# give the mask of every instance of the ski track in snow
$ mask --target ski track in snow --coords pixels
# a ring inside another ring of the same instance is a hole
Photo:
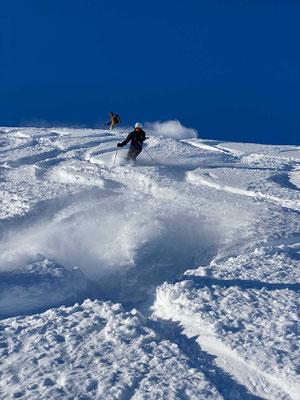
[[[299,341],[300,237],[300,150],[298,146],[270,146],[255,144],[231,143],[191,138],[182,140],[156,136],[147,139],[145,148],[155,161],[144,150],[134,166],[124,163],[125,149],[116,152],[116,143],[127,134],[123,131],[57,128],[0,128],[0,317],[0,353],[1,399],[66,399],[249,399],[300,400]]]

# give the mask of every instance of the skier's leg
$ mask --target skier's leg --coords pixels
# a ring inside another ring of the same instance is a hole
[[[135,149],[134,156],[134,161],[135,161],[137,157],[141,152],[142,150]]]
[[[134,154],[134,149],[133,149],[130,147],[127,153],[126,160],[128,161],[133,160],[135,159]]]
[[[130,161],[129,160],[135,161],[136,159],[136,158],[141,151],[142,150],[140,150],[133,148],[130,147],[127,154],[126,159],[126,160]]]

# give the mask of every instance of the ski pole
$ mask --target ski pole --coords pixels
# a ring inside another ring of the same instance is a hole
[[[155,164],[158,165],[158,164],[153,158],[148,151],[144,148],[140,142],[138,142],[148,155]]]
[[[115,165],[116,160],[118,152],[119,149],[117,148],[115,155],[114,161],[112,167],[116,166]]]
[[[158,165],[158,164],[153,158],[148,151],[144,148],[143,148],[148,155],[154,163]]]

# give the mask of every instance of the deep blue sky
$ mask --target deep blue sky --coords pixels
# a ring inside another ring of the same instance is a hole
[[[300,120],[300,0],[169,0],[2,0],[0,7],[0,89],[0,126],[31,125],[76,125],[99,128],[107,121],[109,110],[119,113],[124,124],[132,124],[137,120],[146,121],[178,119],[185,125],[197,129],[200,137],[227,140],[268,143],[299,144]]]

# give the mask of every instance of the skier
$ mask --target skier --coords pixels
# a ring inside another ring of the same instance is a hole
[[[117,125],[117,124],[121,122],[119,117],[120,116],[116,114],[116,116],[113,112],[109,112],[110,118],[110,122],[104,124],[104,126],[106,126],[110,125],[110,130],[113,130]]]
[[[141,123],[137,122],[135,125],[135,127],[134,131],[130,132],[127,137],[123,142],[117,144],[118,147],[122,147],[126,145],[127,143],[131,142],[130,145],[126,158],[127,161],[131,161],[129,160],[135,161],[137,156],[141,153],[144,140],[145,140],[145,133],[142,128],[144,127]]]

